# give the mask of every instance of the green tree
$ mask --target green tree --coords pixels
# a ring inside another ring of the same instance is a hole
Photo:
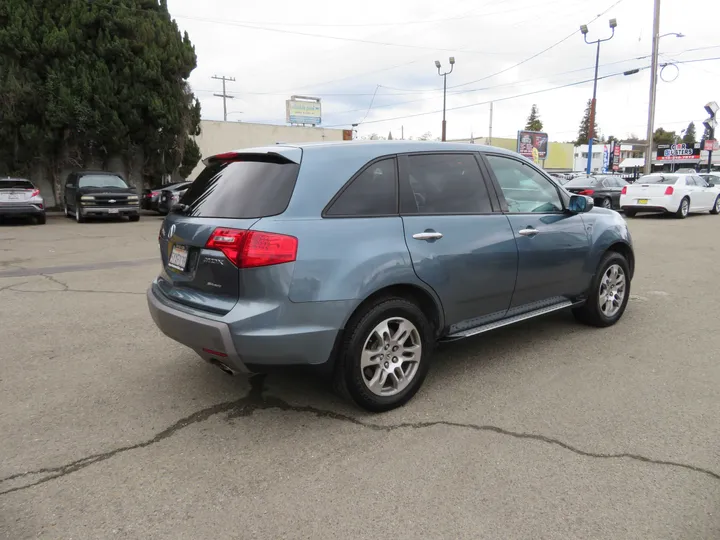
[[[588,99],[584,114],[579,127],[577,140],[575,142],[576,145],[588,144],[589,140],[591,110],[592,104],[592,100]],[[596,120],[594,123],[594,138],[597,139],[599,131]]]
[[[682,139],[682,143],[691,144],[693,145],[697,143],[697,139],[696,128],[694,122],[690,122],[688,126],[685,131],[685,133]]]
[[[531,111],[527,119],[525,130],[534,131],[542,131],[543,127],[543,123],[539,117],[539,110],[536,104],[532,104]]]
[[[106,161],[112,156],[123,156],[129,168],[140,159],[143,176],[157,176],[175,171],[181,164],[187,165],[193,155],[184,156],[185,149],[193,152],[189,136],[199,134],[200,106],[186,82],[196,63],[196,54],[187,34],[183,35],[170,17],[165,0],[45,0],[39,3],[20,0],[2,0],[0,7],[0,173],[28,173],[32,164],[43,165],[53,181],[56,198],[61,194],[60,173],[64,167],[83,167],[92,160]]]
[[[673,131],[667,131],[660,127],[655,130],[653,137],[653,142],[656,144],[673,144],[676,142],[677,134]]]

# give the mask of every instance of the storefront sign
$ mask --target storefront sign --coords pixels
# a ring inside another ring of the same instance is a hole
[[[700,160],[701,145],[698,143],[694,144],[678,143],[679,144],[667,145],[658,145],[657,150],[657,161],[683,161]]]

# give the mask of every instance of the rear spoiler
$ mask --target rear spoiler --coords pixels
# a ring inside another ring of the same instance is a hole
[[[217,154],[201,160],[205,166],[222,161],[241,161],[245,160],[283,164],[299,164],[302,157],[302,149],[295,147],[271,147],[267,148],[257,148],[240,151],[235,151]]]

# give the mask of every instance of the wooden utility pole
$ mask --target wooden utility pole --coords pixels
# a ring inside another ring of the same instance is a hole
[[[221,80],[223,89],[222,94],[213,94],[214,96],[223,98],[223,103],[224,121],[227,122],[227,108],[226,104],[228,99],[233,99],[234,97],[226,93],[226,81],[235,82],[235,78],[231,77],[219,76],[213,76],[212,79]]]

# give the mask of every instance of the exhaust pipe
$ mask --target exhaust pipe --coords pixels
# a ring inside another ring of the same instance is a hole
[[[231,368],[225,364],[214,358],[211,358],[208,362],[222,370],[225,373],[231,376],[235,375],[236,372]]]

